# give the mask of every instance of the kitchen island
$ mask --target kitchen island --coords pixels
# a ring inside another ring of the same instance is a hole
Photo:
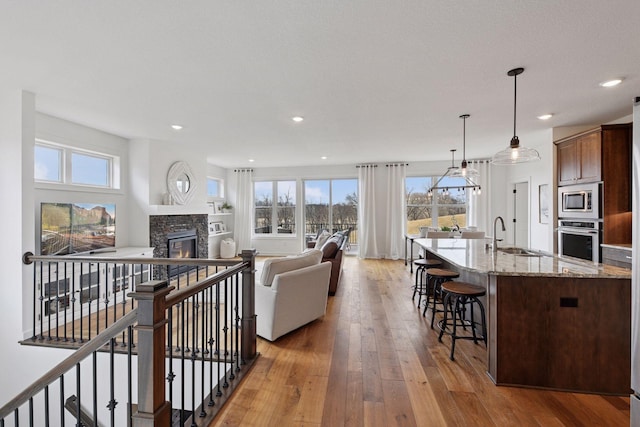
[[[487,295],[485,302],[488,328],[488,373],[496,384],[607,394],[628,395],[630,391],[631,278],[631,270],[613,266],[592,263],[542,252],[512,248],[500,248],[495,253],[487,244],[490,240],[458,239],[417,239],[414,241],[428,252],[428,256],[440,259],[446,267],[460,272],[460,280],[486,287]]]

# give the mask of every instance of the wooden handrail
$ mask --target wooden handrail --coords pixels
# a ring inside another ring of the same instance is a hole
[[[193,258],[162,258],[130,257],[122,258],[81,255],[68,255],[64,256],[50,255],[35,255],[30,252],[26,252],[22,258],[24,264],[30,264],[35,261],[52,262],[90,262],[99,263],[99,262],[111,264],[115,263],[138,264],[167,265],[185,265],[208,266],[230,266],[235,265],[240,261],[236,259],[215,259]]]
[[[66,359],[61,362],[30,385],[0,409],[0,419],[4,419],[28,401],[30,397],[34,396],[71,369],[87,357],[100,349],[112,339],[130,326],[137,323],[138,309],[136,308],[114,323],[81,347]]]

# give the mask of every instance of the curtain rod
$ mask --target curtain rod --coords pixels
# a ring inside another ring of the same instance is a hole
[[[234,172],[252,172],[255,170],[251,169],[234,169]]]
[[[364,164],[360,165],[356,165],[356,168],[365,168],[374,167],[378,167],[378,165],[376,164]]]
[[[384,166],[389,167],[403,166],[409,166],[409,164],[407,163],[389,163],[391,164],[387,164]]]

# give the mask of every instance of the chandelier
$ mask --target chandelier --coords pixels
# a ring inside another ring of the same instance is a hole
[[[454,156],[456,149],[452,149],[450,150],[452,158],[451,165],[445,172],[427,192],[428,197],[433,196],[433,193],[440,190],[442,195],[446,196],[450,194],[450,190],[466,191],[468,189],[472,190],[473,195],[481,195],[481,186],[474,182],[472,178],[469,174],[465,175],[461,175],[458,168],[455,164]],[[443,181],[446,177],[453,178],[463,178],[465,181],[464,185],[454,184],[455,183],[449,184]]]

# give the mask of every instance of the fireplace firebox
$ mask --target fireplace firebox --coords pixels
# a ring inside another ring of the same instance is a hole
[[[196,229],[172,232],[167,234],[167,238],[168,258],[178,259],[197,258],[197,236]],[[183,265],[169,265],[167,272],[169,278],[186,272],[196,267],[195,266]]]

